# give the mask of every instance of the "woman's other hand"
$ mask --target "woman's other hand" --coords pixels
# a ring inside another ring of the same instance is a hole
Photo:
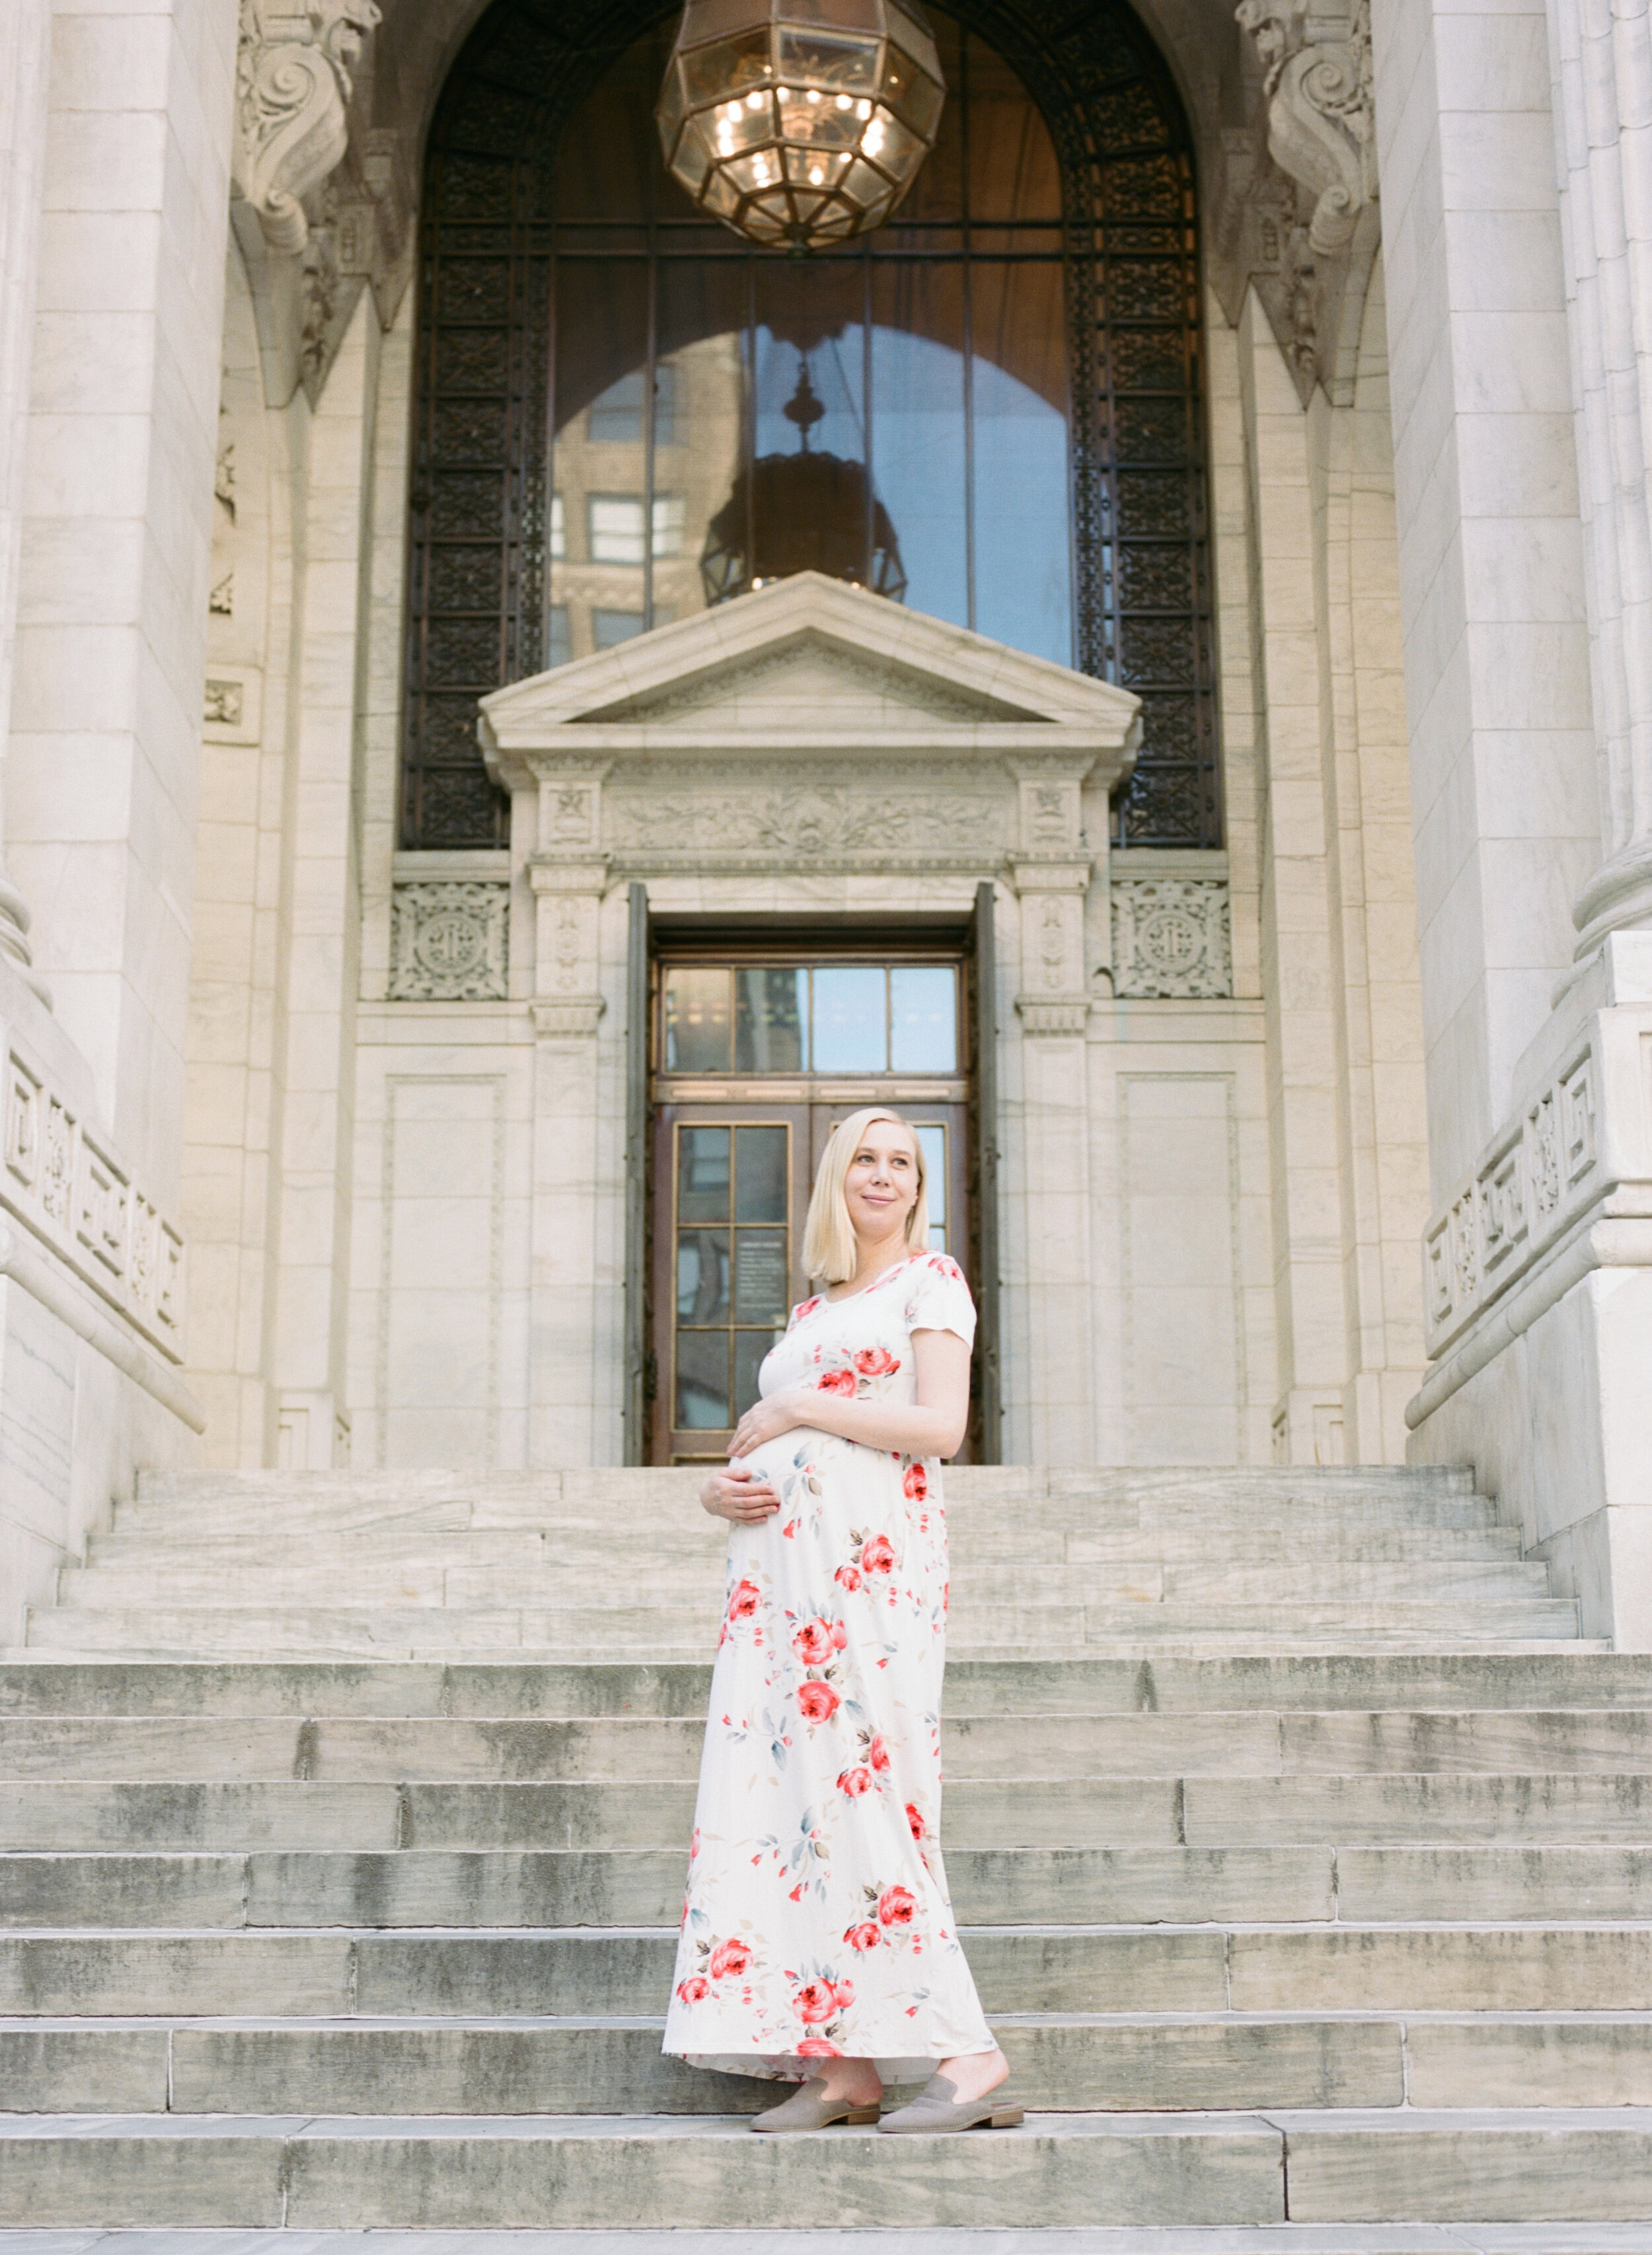
[[[703,1485],[700,1493],[701,1507],[710,1514],[722,1517],[735,1524],[759,1524],[778,1511],[781,1499],[773,1488],[744,1467],[731,1465],[728,1470],[711,1474]]]
[[[810,1398],[806,1389],[793,1389],[778,1393],[755,1402],[744,1414],[735,1431],[729,1450],[730,1458],[736,1460],[752,1454],[759,1446],[805,1422],[799,1410],[806,1408]]]

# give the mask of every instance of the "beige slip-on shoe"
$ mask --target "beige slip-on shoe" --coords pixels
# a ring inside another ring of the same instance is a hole
[[[855,2126],[868,2126],[878,2123],[880,2111],[877,2103],[864,2104],[843,2099],[827,2099],[824,2078],[813,2078],[805,2083],[785,2101],[755,2116],[749,2124],[753,2131],[760,2132],[815,2131],[841,2122]]]
[[[954,2084],[947,2078],[937,2073],[914,2102],[882,2118],[878,2126],[881,2132],[892,2134],[954,2132],[978,2127],[1005,2128],[1023,2125],[1024,2116],[1021,2107],[1004,2104],[996,2090],[976,2101],[959,2103]]]

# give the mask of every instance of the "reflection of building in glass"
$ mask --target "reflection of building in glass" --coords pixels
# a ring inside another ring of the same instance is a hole
[[[623,375],[566,422],[556,436],[551,520],[547,662],[553,665],[605,649],[705,606],[697,558],[706,524],[726,498],[738,467],[744,392],[739,336],[721,334],[686,345],[656,364],[652,434],[648,428],[645,367]]]

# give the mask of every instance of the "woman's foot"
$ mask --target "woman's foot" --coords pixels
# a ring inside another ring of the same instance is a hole
[[[1009,2075],[1009,2062],[1001,2050],[995,2049],[991,2052],[960,2055],[938,2062],[937,2071],[953,2085],[955,2101],[961,2104],[974,2104],[998,2087]]]
[[[876,2104],[882,2099],[883,2083],[869,2059],[845,2058],[822,2060],[812,2064],[812,2077],[824,2083],[824,2098],[832,2102],[844,2101],[858,2106]]]

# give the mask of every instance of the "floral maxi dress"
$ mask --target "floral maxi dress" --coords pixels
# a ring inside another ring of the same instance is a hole
[[[745,1461],[781,1495],[782,1509],[759,1526],[735,1526],[728,1543],[727,1604],[714,1673],[684,1914],[663,2049],[702,2067],[800,2081],[819,2057],[846,2055],[875,2059],[886,2082],[926,2077],[937,2059],[994,2048],[952,1916],[938,1841],[941,1795],[939,1725],[947,1599],[946,1536],[938,1465],[798,1427],[767,1443]],[[845,1299],[805,1301],[761,1368],[763,1394],[810,1384],[865,1400],[916,1401],[912,1332],[934,1328],[972,1340],[975,1313],[960,1269],[943,1254],[917,1254]]]

